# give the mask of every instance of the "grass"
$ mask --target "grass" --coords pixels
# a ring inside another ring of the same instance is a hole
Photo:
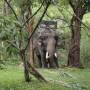
[[[44,69],[38,69],[41,74],[42,72],[42,75],[50,82],[48,83],[40,82],[34,78],[31,79],[33,80],[29,83],[26,83],[24,80],[23,69],[19,68],[15,66],[8,66],[6,69],[0,70],[0,90],[90,90],[90,70],[88,69],[78,69],[72,68],[74,69],[68,68],[61,69],[55,70],[48,69],[50,70]]]

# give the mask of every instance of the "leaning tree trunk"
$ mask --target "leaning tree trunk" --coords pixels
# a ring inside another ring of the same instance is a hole
[[[84,13],[85,15],[85,10],[86,9],[82,8],[82,6],[78,6],[78,8],[77,9],[73,8],[75,14],[73,16],[71,20],[71,28],[72,34],[71,43],[68,56],[68,66],[75,67],[80,67],[80,42],[81,34],[80,36],[81,28],[81,26]]]
[[[25,50],[23,49],[21,50],[20,51],[20,56],[23,62],[24,66],[24,71],[25,81],[27,82],[31,81],[30,74],[34,76],[36,78],[41,81],[47,82],[45,78],[31,65],[30,61],[26,60],[25,55]]]

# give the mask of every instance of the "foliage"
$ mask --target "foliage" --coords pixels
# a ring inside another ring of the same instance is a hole
[[[90,42],[89,41],[90,41],[90,36],[88,36],[88,33],[85,33],[85,31],[82,34],[83,34],[82,39],[81,39],[81,61],[84,67],[89,67],[90,68]],[[85,34],[87,34],[85,35]],[[85,34],[84,33],[85,33]]]
[[[81,33],[82,34],[81,39],[81,61],[83,66],[86,67],[90,68],[90,46],[89,48],[90,44],[90,30],[84,27],[83,26]],[[90,13],[86,13],[88,14],[85,14],[83,18],[83,22],[86,23],[87,26],[90,26],[90,21],[89,23],[90,19]]]
[[[14,16],[12,12],[11,14],[7,16],[3,16],[1,12],[0,10],[0,13],[1,13],[0,16],[0,38],[1,42],[4,41],[4,47],[2,47],[0,45],[0,48],[3,48],[2,49],[0,53],[1,56],[1,52],[4,57],[5,55],[7,59],[7,57],[8,55],[10,56],[11,54],[14,58],[14,55],[17,55],[17,50],[14,48],[13,47],[10,43],[8,45],[7,41],[11,41],[13,43],[18,47],[19,47],[20,33],[19,34],[20,25],[21,27],[23,23],[24,23],[21,17],[22,17],[21,14],[21,8],[24,9],[26,8],[27,6],[27,0],[25,1],[26,0],[22,0],[22,2],[18,0],[14,0],[13,2],[12,0],[12,6],[18,16],[18,17],[20,21],[17,21]],[[65,38],[67,46],[68,46],[69,43],[68,42],[70,39],[70,31],[69,27],[70,23],[70,20],[72,16],[73,11],[72,10],[70,6],[69,7],[69,3],[68,1],[70,0],[52,0],[55,1],[56,4],[53,5],[53,4],[50,6],[47,12],[48,16],[46,14],[44,18],[44,19],[53,20],[58,20],[58,32],[61,34],[59,34],[60,36]],[[29,1],[28,4],[32,5],[33,14],[36,10],[36,8],[37,10],[40,5],[41,1],[42,0],[32,0],[34,1],[28,0]],[[24,36],[23,40],[23,44],[24,46],[27,41],[28,36],[28,32],[26,32],[26,28],[24,27],[23,31],[22,29],[23,33],[23,37]],[[42,13],[44,6],[38,13],[35,17],[36,21],[35,19],[35,24],[36,24],[38,20],[41,15],[41,11]],[[0,9],[1,11],[2,9],[3,1],[1,0],[0,3]],[[87,5],[89,5],[89,0],[84,0]],[[82,42],[81,45],[81,50],[83,49],[82,46]],[[23,6],[23,4],[25,4],[25,8]],[[76,0],[73,1],[76,2]],[[82,54],[81,54],[82,56],[84,55]],[[16,56],[15,56],[16,58],[18,57]],[[65,20],[60,20],[63,19]],[[2,52],[3,49],[3,54]],[[7,53],[9,54],[5,54],[6,53]],[[64,54],[66,55],[65,52]],[[66,61],[66,56],[65,59]],[[89,50],[88,48],[87,50]]]
[[[84,0],[84,1],[86,4],[87,12],[90,12],[90,0]]]

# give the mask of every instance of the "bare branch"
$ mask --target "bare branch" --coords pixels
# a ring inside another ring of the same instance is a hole
[[[17,14],[16,13],[10,4],[7,0],[4,0],[10,8],[15,16],[16,19],[18,20]]]

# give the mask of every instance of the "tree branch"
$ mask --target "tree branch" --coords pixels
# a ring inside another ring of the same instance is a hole
[[[63,11],[59,9],[61,8],[58,8],[59,12],[63,15],[64,19],[62,20],[68,24],[68,22],[63,12],[61,12]]]
[[[90,28],[84,23],[82,21],[79,17],[76,16],[75,12],[72,14],[68,9],[67,11],[73,16],[74,15],[78,20],[79,21],[81,22],[83,26],[84,26],[88,29]],[[70,1],[72,0],[68,0]],[[59,7],[59,6],[58,5],[58,7]],[[65,9],[65,8],[64,7],[64,9]]]
[[[90,28],[84,23],[82,21],[75,13],[75,11],[73,15],[70,11],[68,11],[71,15],[76,17],[78,21],[80,21],[82,24],[83,25],[88,29]]]
[[[23,26],[27,25],[25,24],[28,23],[30,20],[31,19],[35,16],[42,7],[44,3],[44,0],[43,1],[41,5],[33,15],[29,17],[25,23],[24,22]]]
[[[15,16],[15,17],[18,21],[18,18],[14,10],[10,4],[7,0],[4,0],[10,8]]]
[[[13,43],[7,40],[6,42],[10,44],[19,51],[20,51],[18,47]]]
[[[28,42],[25,48],[25,50],[26,50],[30,42],[31,37],[32,37],[36,30],[37,30],[38,26],[42,20],[44,16],[47,11],[48,8],[51,3],[49,2],[48,2],[46,7],[41,17],[36,26],[32,32],[28,39]]]
[[[41,81],[47,82],[47,81],[36,69],[32,66],[30,62],[27,62],[27,63],[29,70],[30,73],[36,77],[34,78],[36,78]],[[31,71],[30,69],[31,67]]]

